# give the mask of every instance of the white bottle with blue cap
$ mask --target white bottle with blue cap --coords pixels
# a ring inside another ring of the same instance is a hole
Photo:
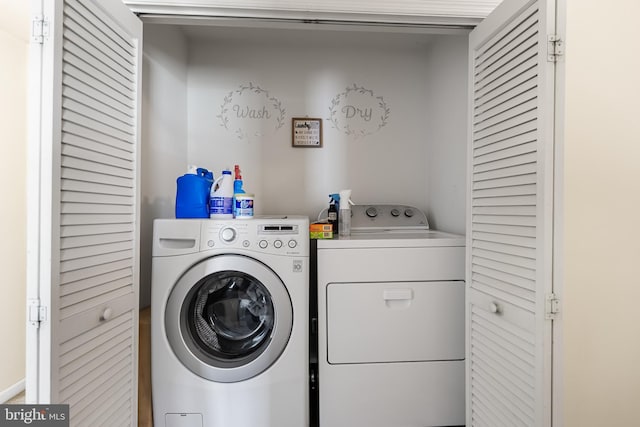
[[[219,178],[215,180],[211,188],[210,199],[210,219],[233,219],[233,203],[234,187],[232,174],[230,170],[224,170]]]

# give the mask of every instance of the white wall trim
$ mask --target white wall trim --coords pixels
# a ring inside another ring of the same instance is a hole
[[[0,403],[5,403],[20,393],[25,390],[25,380],[24,378],[19,381],[13,385],[6,389],[0,392]]]
[[[396,15],[411,17],[416,15],[423,16],[466,17],[481,19],[487,16],[500,2],[499,0],[399,0],[392,2],[377,0],[327,0],[323,1],[313,0],[246,0],[242,2],[235,0],[123,0],[134,12],[149,13],[173,13],[197,16],[203,13],[208,15],[213,14],[226,16],[227,14],[246,15],[254,15],[267,12],[282,16],[282,13],[297,12],[308,17],[315,17],[319,13],[377,15],[381,16]]]
[[[259,0],[243,1],[240,6],[238,0],[124,0],[125,4],[135,13],[140,14],[144,21],[149,16],[180,16],[197,17],[281,19],[309,21],[365,22],[374,23],[417,24],[473,27],[485,17],[499,4],[500,0],[399,0],[394,2],[363,0],[333,0],[321,2],[317,0]]]
[[[560,303],[560,311],[553,322],[552,369],[551,404],[552,412],[551,426],[564,426],[564,418],[565,373],[564,366],[565,356],[563,303],[565,299],[565,227],[564,229],[566,215],[565,208],[565,148],[566,68],[566,61],[561,58],[556,64],[555,98],[556,98],[554,147],[555,151],[554,170],[554,205],[553,270],[553,292]],[[565,0],[556,0],[556,28],[555,33],[560,36],[561,40],[567,40],[566,13],[567,5]]]

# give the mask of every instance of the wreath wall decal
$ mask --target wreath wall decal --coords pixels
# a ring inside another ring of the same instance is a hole
[[[355,84],[346,87],[344,91],[336,95],[331,101],[328,120],[332,123],[332,127],[350,136],[357,138],[361,138],[377,132],[383,127],[387,125],[390,114],[390,109],[382,96],[376,96],[372,90]]]
[[[227,131],[234,132],[238,139],[243,139],[248,140],[252,137],[261,137],[263,132],[251,130],[251,123],[270,121],[274,122],[273,132],[275,132],[285,125],[285,115],[286,111],[281,102],[277,97],[271,95],[268,91],[250,81],[248,84],[243,84],[239,85],[238,89],[230,91],[224,98],[220,109],[220,113],[216,116],[220,121],[220,126],[224,127]]]

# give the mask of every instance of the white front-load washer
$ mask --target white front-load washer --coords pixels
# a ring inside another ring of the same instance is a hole
[[[153,234],[151,322],[152,396],[155,427],[298,427],[309,426],[308,310],[309,262],[308,218],[287,216],[231,220],[155,220]]]
[[[353,207],[351,237],[317,241],[317,270],[319,427],[414,427],[465,425],[465,347],[464,274],[465,240],[462,236],[430,230],[425,214],[413,207],[396,205],[359,205]]]

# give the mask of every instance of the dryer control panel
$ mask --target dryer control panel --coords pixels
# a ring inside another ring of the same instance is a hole
[[[368,231],[395,230],[429,230],[429,225],[425,213],[417,207],[406,205],[378,204],[367,204],[363,205],[354,205],[351,209],[352,213],[351,232]]]

